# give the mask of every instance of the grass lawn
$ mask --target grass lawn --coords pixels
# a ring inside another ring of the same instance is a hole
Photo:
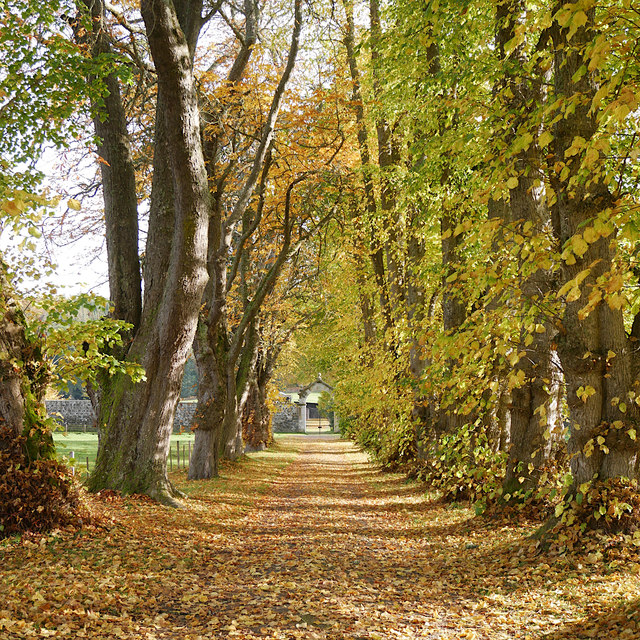
[[[76,466],[85,473],[87,469],[87,459],[90,470],[94,469],[98,444],[98,438],[96,433],[70,432],[53,432],[58,458],[69,457],[73,451]],[[189,442],[193,447],[194,433],[171,434],[171,451],[168,466],[170,471],[188,467],[189,449]],[[292,434],[274,434],[277,440]],[[180,449],[180,463],[178,466],[178,445]],[[305,434],[294,434],[303,437]]]
[[[59,457],[70,457],[70,452],[74,452],[76,466],[86,471],[88,461],[89,469],[94,469],[98,444],[98,438],[96,433],[70,432],[54,432],[54,437],[57,452]],[[179,468],[184,468],[188,465],[189,443],[193,443],[195,436],[191,433],[171,434],[171,452],[168,466],[170,470],[178,468],[178,446],[180,451],[180,463]]]

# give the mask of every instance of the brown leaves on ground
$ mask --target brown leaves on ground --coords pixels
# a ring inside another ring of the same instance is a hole
[[[640,564],[637,554],[611,558],[590,550],[569,556],[543,554],[527,537],[533,527],[474,518],[468,509],[428,502],[418,484],[406,484],[400,476],[380,474],[352,444],[327,437],[290,437],[272,451],[252,455],[249,460],[224,468],[221,480],[180,484],[191,496],[184,510],[171,510],[143,500],[106,494],[93,500],[103,524],[74,533],[62,531],[42,538],[9,539],[0,546],[0,639],[33,637],[160,639],[258,638],[283,639],[474,639],[539,638],[569,640],[585,638],[640,639]]]
[[[81,525],[89,521],[89,514],[82,501],[81,496],[68,468],[57,460],[45,459],[30,460],[27,454],[27,438],[14,435],[5,425],[0,425],[0,456],[0,539],[13,534],[24,532],[47,532],[57,527]]]

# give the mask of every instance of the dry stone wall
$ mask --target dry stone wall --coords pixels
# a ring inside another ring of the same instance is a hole
[[[272,419],[272,428],[274,433],[293,432],[305,431],[300,429],[299,412],[300,407],[295,404],[278,403],[277,405],[278,411],[273,414]]]
[[[96,430],[96,419],[90,400],[47,400],[46,405],[48,413],[56,418],[58,422],[64,426],[68,430],[76,430],[89,431]],[[197,402],[180,402],[177,407],[174,419],[174,431],[178,431],[190,428]]]

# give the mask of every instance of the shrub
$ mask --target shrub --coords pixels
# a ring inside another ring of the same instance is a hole
[[[504,478],[505,454],[494,451],[486,435],[480,427],[466,424],[453,433],[444,435],[425,444],[424,458],[413,474],[425,482],[429,488],[440,492],[442,501],[468,501],[475,504],[478,512],[483,511],[487,503],[496,499],[501,494],[501,484]]]

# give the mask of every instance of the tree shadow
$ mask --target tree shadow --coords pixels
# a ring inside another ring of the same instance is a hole
[[[640,598],[636,598],[615,604],[607,608],[593,607],[586,616],[577,621],[573,621],[551,632],[542,635],[540,639],[549,640],[591,640],[595,639],[610,640],[636,640],[640,638]]]

